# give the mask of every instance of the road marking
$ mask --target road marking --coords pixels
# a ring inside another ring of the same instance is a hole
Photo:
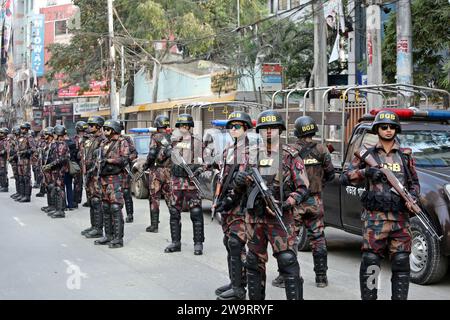
[[[21,226],[22,226],[22,227],[26,225],[22,222],[20,220],[18,217],[13,217],[16,222]]]

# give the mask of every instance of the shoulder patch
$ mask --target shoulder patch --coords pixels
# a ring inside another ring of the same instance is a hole
[[[289,145],[283,145],[283,150],[288,153],[293,157],[297,157],[299,152],[298,151],[298,150],[293,147]]]
[[[412,155],[412,149],[410,148],[400,148],[400,151],[404,154],[409,156]]]

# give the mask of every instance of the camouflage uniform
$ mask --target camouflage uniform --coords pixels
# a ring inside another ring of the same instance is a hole
[[[324,211],[321,192],[324,183],[334,178],[335,170],[331,160],[330,153],[325,145],[313,142],[309,142],[304,138],[300,138],[296,144],[291,146],[298,151],[304,162],[308,178],[310,183],[309,190],[309,196],[299,207],[294,210],[294,215],[296,222],[296,234],[299,235],[300,227],[304,224],[312,249],[314,265],[314,270],[316,274],[316,284],[321,287],[327,286],[326,272],[327,270],[327,250],[324,232]]]
[[[45,212],[50,216],[56,211],[55,192],[55,182],[52,175],[51,170],[44,170],[44,167],[57,159],[54,158],[55,152],[53,152],[54,145],[55,141],[49,141],[47,140],[44,148],[41,153],[42,159],[42,167],[43,181],[42,185],[45,189],[45,192],[47,196],[47,206],[41,208],[41,210]]]
[[[82,199],[83,187],[83,173],[81,169],[79,173],[73,176],[74,192],[74,202],[75,206],[76,206],[81,203]],[[75,144],[77,152],[77,161],[80,165],[81,168],[83,164],[81,164],[83,156],[83,151],[84,153],[83,146],[84,145],[86,138],[87,140],[86,135],[85,133],[82,134],[78,133],[74,136],[73,140]]]
[[[0,137],[0,192],[8,192],[9,182],[8,178],[7,157],[8,144],[7,135],[6,137],[7,132],[5,130],[5,133],[1,136]]]
[[[187,175],[186,171],[178,164],[174,163],[174,155],[172,154],[172,159],[171,195],[169,211],[170,215],[170,224],[172,244],[167,247],[165,252],[181,251],[181,214],[184,200],[189,207],[191,220],[193,224],[194,255],[202,254],[204,238],[204,224],[201,201],[198,191]],[[171,138],[172,142],[172,153],[176,153],[184,158],[189,167],[194,171],[202,165],[195,163],[195,159],[194,155],[197,151],[201,156],[202,150],[202,145],[200,137],[195,137],[189,132],[184,135],[178,135],[175,131]]]
[[[131,164],[138,158],[138,154],[134,144],[133,139],[129,136],[121,136],[128,142],[130,156],[129,157],[129,162],[127,165],[128,170],[126,175],[123,180],[123,185],[122,187],[124,200],[125,202],[125,207],[127,215],[126,222],[133,222],[133,214],[134,212],[132,195],[131,188],[132,177],[131,176]]]
[[[65,217],[64,211],[66,202],[64,178],[65,173],[69,171],[69,166],[68,162],[70,157],[69,149],[65,141],[61,141],[57,140],[50,146],[49,158],[51,162],[47,161],[47,165],[43,168],[45,169],[49,168],[50,174],[49,178],[53,186],[51,188],[50,195],[53,199],[56,211],[48,214],[53,218],[61,218]]]
[[[18,163],[17,167],[19,179],[19,192],[22,196],[15,201],[24,202],[30,202],[31,192],[32,192],[31,179],[31,162],[30,158],[36,151],[36,147],[34,138],[30,134],[26,133],[21,135],[18,139],[17,143],[18,157]]]
[[[287,234],[276,218],[267,212],[265,203],[261,196],[257,196],[254,203],[249,203],[250,197],[256,186],[247,189],[247,195],[242,202],[248,208],[245,218],[246,226],[248,251],[246,260],[249,300],[260,300],[265,299],[266,269],[266,264],[268,260],[267,245],[271,244],[274,257],[277,259],[279,271],[286,281],[286,299],[302,299],[302,280],[300,276],[300,269],[297,259],[295,244],[294,219],[292,208],[286,208],[283,212],[283,220],[288,230]],[[282,159],[283,187],[284,201],[291,197],[291,201],[295,201],[295,206],[299,205],[307,194],[309,184],[303,161],[298,154],[298,151],[287,145],[283,147]],[[280,200],[280,185],[278,175],[278,153],[273,152],[270,158],[259,158],[258,168],[267,185],[271,189],[275,199]],[[235,190],[236,194],[241,194],[244,189],[238,184]]]
[[[16,131],[16,133],[12,134],[10,136],[8,146],[8,160],[11,166],[15,182],[16,192],[16,193],[10,196],[14,199],[19,197],[20,196],[19,191],[19,184],[18,165],[17,148],[18,136],[17,132],[21,132],[20,131]],[[17,128],[16,128],[12,130],[17,130]]]
[[[360,272],[361,295],[363,299],[377,299],[377,288],[369,289],[368,280],[371,275],[367,273],[370,265],[380,267],[380,262],[388,248],[392,262],[392,283],[393,299],[400,297],[406,299],[404,289],[398,296],[395,292],[400,281],[409,282],[409,254],[411,250],[411,236],[409,214],[403,200],[398,196],[390,191],[391,187],[388,182],[367,180],[366,191],[362,194],[363,211],[362,218],[364,225],[363,231],[362,260]],[[366,148],[383,167],[389,169],[408,190],[413,195],[417,197],[420,193],[420,188],[414,162],[410,149],[401,149],[398,141],[394,143],[392,150],[387,154],[379,141],[374,148]],[[352,160],[349,168],[344,174],[344,180],[348,183],[355,185],[364,181],[369,169],[361,159],[355,156]],[[407,296],[407,283],[405,283],[406,289]]]
[[[102,197],[102,191],[98,181],[98,156],[96,150],[99,149],[101,142],[105,140],[105,137],[100,129],[99,131],[89,137],[84,146],[85,152],[85,168],[86,166],[85,184],[87,197],[90,204],[90,217],[91,227],[88,232],[83,231],[83,234],[88,238],[97,238],[103,236],[103,220],[102,205],[101,201]]]
[[[37,144],[37,152],[36,152],[38,160],[36,165],[38,172],[38,178],[37,182],[40,188],[40,190],[38,194],[35,195],[38,197],[43,197],[45,194],[46,190],[46,186],[44,182],[44,174],[42,169],[44,161],[44,153],[47,146],[47,144],[44,133],[42,133],[40,138]]]
[[[221,166],[225,166],[221,182],[222,184],[222,193],[223,205],[219,204],[218,210],[221,214],[221,218],[222,230],[224,235],[223,242],[227,251],[227,258],[230,281],[229,285],[217,289],[216,292],[219,300],[224,300],[245,299],[245,294],[246,274],[245,265],[246,251],[245,247],[247,240],[245,218],[245,212],[241,207],[240,203],[230,201],[230,210],[226,204],[226,198],[231,199],[233,195],[228,196],[233,191],[233,186],[232,182],[239,171],[243,171],[249,162],[249,158],[251,154],[256,155],[257,150],[256,143],[252,146],[247,135],[245,134],[226,146],[224,152]]]
[[[99,151],[101,155],[102,163],[102,167],[100,171],[100,182],[102,190],[102,203],[103,219],[105,230],[105,237],[96,241],[95,244],[109,244],[110,248],[123,247],[124,225],[124,221],[122,211],[123,206],[125,202],[123,194],[123,186],[128,174],[125,170],[125,166],[129,165],[130,149],[127,140],[121,136],[103,140],[100,145]],[[107,164],[106,160],[110,161]]]
[[[170,166],[171,166],[170,157],[164,155],[164,149],[171,140],[171,135],[166,133],[153,133],[149,145],[149,151],[144,169],[150,168],[148,181],[149,185],[149,194],[150,216],[151,225],[145,230],[148,232],[158,232],[159,216],[159,210],[161,195],[163,195],[168,208],[170,207],[170,200],[171,194],[170,183],[171,179]]]

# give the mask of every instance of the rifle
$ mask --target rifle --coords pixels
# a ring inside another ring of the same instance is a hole
[[[188,176],[195,186],[198,191],[201,198],[206,198],[206,196],[202,190],[200,186],[201,186],[200,183],[191,170],[182,156],[177,152],[172,152],[172,156],[174,156],[176,161],[180,165],[181,165],[188,175]]]
[[[419,220],[428,232],[434,237],[439,240],[442,238],[442,235],[440,236],[426,214],[422,210],[405,187],[401,183],[390,170],[385,168],[376,161],[375,159],[366,149],[362,148],[360,152],[356,151],[355,156],[364,161],[368,166],[373,167],[379,168],[381,172],[385,175],[387,181],[392,187],[390,191],[400,196],[411,209],[412,213],[416,215]],[[368,154],[364,157],[362,156]]]
[[[225,169],[225,163],[224,163],[218,177],[212,203],[211,210],[211,221],[213,221],[216,213],[215,211],[221,194],[222,193],[224,169]]]
[[[282,219],[283,214],[270,190],[267,186],[262,177],[260,173],[256,167],[252,167],[252,171],[251,176],[253,180],[258,188],[266,204],[269,208],[275,215],[280,225],[287,234],[289,234],[287,228]]]
[[[96,173],[97,181],[98,181],[100,177],[100,172],[101,172],[104,161],[102,158],[102,149],[99,147],[97,150],[97,155],[96,164],[94,168],[97,170],[97,175]]]

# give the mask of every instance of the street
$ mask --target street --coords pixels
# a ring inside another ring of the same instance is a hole
[[[149,223],[148,201],[134,199],[135,213],[134,223],[125,225],[124,247],[120,249],[110,249],[106,246],[94,246],[94,239],[87,239],[79,232],[89,226],[89,209],[82,207],[74,211],[66,211],[66,219],[51,219],[39,209],[46,204],[46,198],[36,198],[37,189],[33,189],[32,202],[22,204],[14,201],[9,197],[14,191],[14,180],[10,180],[10,193],[0,193],[1,212],[0,217],[0,259],[2,266],[0,277],[0,299],[191,299],[215,299],[214,289],[228,282],[225,248],[222,243],[222,231],[217,221],[211,222],[209,212],[205,214],[205,237],[204,254],[198,257],[193,255],[192,225],[188,213],[182,213],[182,252],[167,254],[163,252],[170,240],[167,206],[162,203],[161,208],[159,234],[144,232]],[[360,238],[332,228],[327,228],[326,233],[329,251],[328,288],[320,289],[315,287],[311,252],[299,252],[299,259],[304,280],[304,298],[308,300],[339,299],[349,300],[360,298],[359,290]],[[450,275],[448,274],[441,283],[427,286],[410,285],[409,299],[450,299]],[[270,284],[277,274],[276,260],[270,255],[268,267],[266,299],[285,299],[284,289],[274,287]],[[381,270],[379,299],[390,299],[390,268],[385,260]]]

